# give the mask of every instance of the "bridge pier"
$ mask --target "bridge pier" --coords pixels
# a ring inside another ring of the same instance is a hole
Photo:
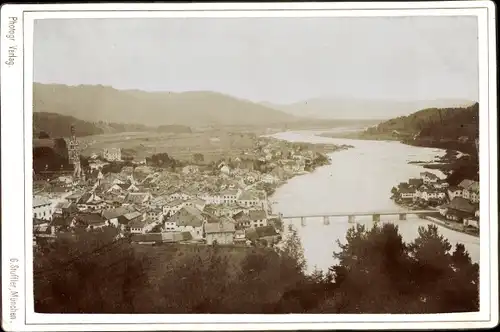
[[[372,217],[372,221],[376,222],[380,221],[380,214],[373,214]]]
[[[306,226],[306,218],[305,217],[301,217],[301,226]]]
[[[348,218],[348,222],[351,223],[355,223],[355,215],[349,215]]]
[[[399,216],[399,220],[406,220],[407,218],[407,214],[405,213],[400,213]]]
[[[324,225],[329,225],[330,223],[330,221],[328,216],[324,216],[323,219],[324,219],[323,221]]]

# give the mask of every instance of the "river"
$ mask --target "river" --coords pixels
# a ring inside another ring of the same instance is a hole
[[[317,136],[320,132],[308,131],[280,132],[270,136],[293,142],[348,144],[354,146],[354,148],[329,154],[331,165],[323,166],[308,174],[294,177],[276,191],[271,198],[273,205],[273,211],[288,215],[326,214],[335,212],[396,210],[401,209],[390,198],[390,191],[392,187],[412,177],[419,177],[420,172],[424,171],[422,166],[407,163],[411,161],[432,160],[437,156],[444,155],[445,150],[409,146],[398,142],[359,140],[331,138]],[[330,225],[324,225],[322,219],[310,218],[306,220],[306,225],[302,226],[299,219],[291,221],[300,235],[309,272],[316,268],[326,270],[335,263],[332,253],[339,250],[337,239],[344,243],[347,230],[354,225],[347,223],[347,217],[331,218]],[[474,262],[479,262],[479,238],[437,226],[440,232],[454,247],[456,243],[463,243]],[[404,241],[409,242],[418,237],[418,227],[427,225],[431,222],[409,215],[406,221],[395,220],[394,216],[381,216],[381,222],[393,222],[397,224]],[[371,217],[357,217],[356,222],[371,226]],[[444,178],[443,174],[436,170],[426,170]]]

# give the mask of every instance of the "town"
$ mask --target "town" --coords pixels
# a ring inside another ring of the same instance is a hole
[[[427,171],[420,173],[420,178],[412,178],[405,182],[400,183],[397,187],[393,187],[391,191],[395,202],[406,207],[418,209],[425,208],[429,208],[436,209],[437,213],[423,217],[441,225],[455,230],[477,235],[479,230],[479,182],[468,179],[464,179],[456,186],[450,186],[446,180],[441,179],[433,173]]]
[[[216,162],[206,163],[202,154],[196,152],[190,161],[179,162],[163,152],[141,160],[124,162],[120,148],[104,148],[100,154],[93,153],[88,160],[88,167],[82,167],[78,140],[73,136],[68,145],[69,158],[74,167],[73,174],[50,173],[50,177],[34,174],[33,216],[33,239],[35,248],[48,241],[53,241],[58,235],[79,232],[99,232],[111,227],[118,231],[118,238],[129,238],[132,243],[141,244],[181,243],[214,245],[273,246],[280,242],[283,229],[279,213],[274,212],[269,198],[276,188],[294,176],[306,173],[330,162],[325,153],[349,148],[349,146],[319,145],[287,142],[268,137],[256,139],[254,147],[233,158],[223,158]]]

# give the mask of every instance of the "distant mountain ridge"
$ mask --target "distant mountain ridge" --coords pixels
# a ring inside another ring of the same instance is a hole
[[[259,104],[214,92],[200,91],[178,93],[166,92],[147,92],[136,90],[118,90],[111,87],[98,85],[88,85],[70,86],[58,84],[48,84],[34,83],[33,94],[34,112],[46,112],[72,116],[85,121],[94,122],[134,123],[147,126],[174,125],[200,126],[213,125],[245,125],[283,123],[297,121],[296,117],[282,111],[273,109]]]
[[[389,119],[405,115],[424,109],[435,107],[439,108],[454,107],[466,107],[474,104],[474,101],[453,99],[446,99],[419,101],[393,101],[387,100],[365,99],[331,98],[314,98],[300,102],[287,105],[280,105],[267,102],[262,102],[261,104],[286,112],[292,115],[313,118],[333,118],[340,119],[344,118],[355,119]]]

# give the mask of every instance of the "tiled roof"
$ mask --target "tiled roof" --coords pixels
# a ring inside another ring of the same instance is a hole
[[[102,213],[103,217],[107,220],[109,220],[123,216],[131,211],[125,207],[121,207],[114,209],[104,210]]]
[[[145,234],[132,234],[131,239],[131,241],[136,242],[163,242],[162,235],[161,233],[149,233]]]
[[[201,227],[203,223],[203,219],[201,211],[193,207],[184,207],[173,215],[167,222],[174,222],[178,226],[184,226]]]
[[[422,176],[426,176],[433,179],[438,178],[438,176],[433,173],[429,172],[425,171],[427,172],[423,172],[419,174]]]
[[[170,202],[169,201],[166,205],[169,207],[174,207],[184,203],[184,200],[178,199],[175,200]]]
[[[474,182],[473,180],[465,179],[463,181],[462,180],[458,186],[464,189],[468,189]]]
[[[128,202],[135,203],[141,203],[145,201],[149,194],[147,193],[131,193],[127,195],[126,199]]]
[[[132,212],[130,212],[123,215],[125,218],[126,219],[130,221],[135,219],[141,217],[142,214],[140,212],[136,211]]]
[[[479,182],[474,181],[469,187],[468,190],[471,191],[475,192],[479,192]]]
[[[448,207],[455,210],[470,213],[474,213],[476,209],[474,205],[470,203],[467,199],[460,197],[456,197],[449,203]]]
[[[178,242],[183,240],[183,237],[181,233],[179,232],[162,232],[161,234],[163,242]]]
[[[97,213],[89,213],[87,214],[82,214],[78,215],[77,219],[84,222],[84,223],[88,225],[103,224],[105,221],[104,217]]]
[[[448,187],[448,190],[451,192],[461,191],[462,189],[462,188],[455,186],[452,186]]]
[[[33,198],[33,208],[45,205],[49,205],[52,203],[49,200],[43,197],[41,197],[37,196]]]
[[[231,195],[236,196],[238,194],[238,190],[234,189],[229,189],[231,190],[226,190],[219,194],[222,195]]]
[[[273,226],[263,226],[261,227],[257,227],[255,228],[257,233],[259,237],[272,236],[279,235],[279,234]]]
[[[215,223],[209,223],[205,224],[205,231],[207,234],[218,233],[231,233],[235,231],[235,227],[233,223],[225,222],[217,222]]]
[[[143,220],[142,218],[137,218],[131,220],[128,225],[131,228],[142,228],[149,224],[150,223],[148,219]]]
[[[266,219],[267,216],[265,211],[263,210],[250,210],[248,215],[250,220],[259,220]]]
[[[258,194],[257,193],[253,191],[248,190],[243,192],[242,193],[238,199],[241,200],[259,200]]]
[[[400,193],[415,193],[416,191],[416,189],[412,188],[405,187],[401,187],[399,190]]]

